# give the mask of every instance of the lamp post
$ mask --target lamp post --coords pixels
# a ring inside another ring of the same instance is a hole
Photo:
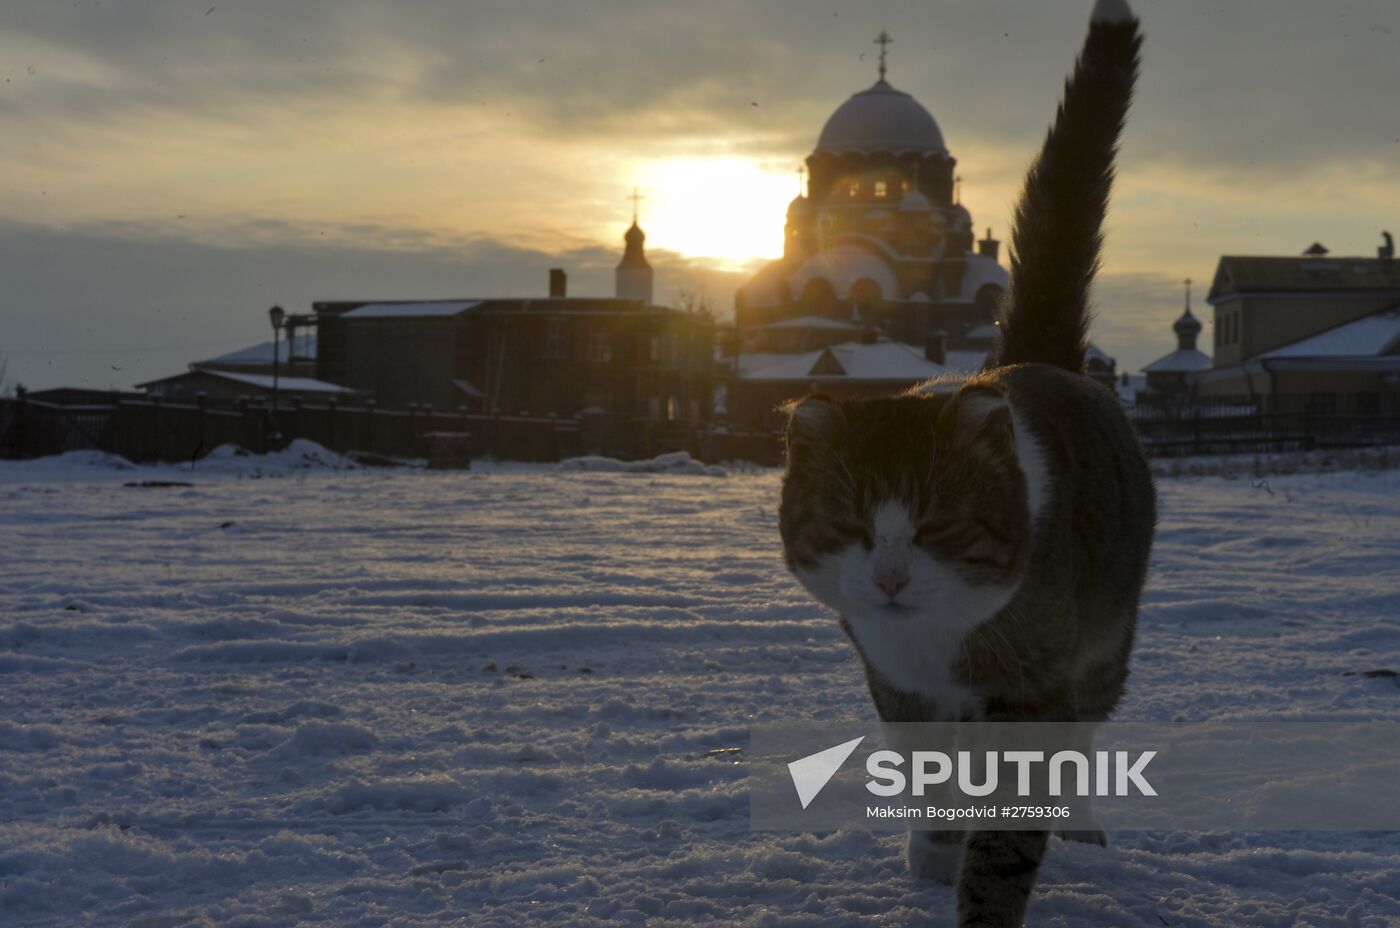
[[[285,317],[285,312],[282,307],[275,305],[269,309],[269,318],[274,332],[273,351],[273,375],[272,408],[269,440],[275,445],[281,442],[277,423],[279,378],[280,362],[279,358],[280,334]]]

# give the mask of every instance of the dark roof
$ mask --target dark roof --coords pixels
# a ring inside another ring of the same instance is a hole
[[[485,298],[419,301],[405,300],[322,301],[312,304],[318,313],[350,319],[412,319],[417,322],[432,318],[449,319],[465,314],[531,313],[639,313],[690,315],[681,309],[646,304],[640,301],[610,297],[535,297],[531,298]]]
[[[1283,257],[1233,256],[1221,256],[1208,300],[1213,301],[1230,294],[1264,292],[1345,291],[1400,291],[1400,260],[1375,258],[1318,256]]]

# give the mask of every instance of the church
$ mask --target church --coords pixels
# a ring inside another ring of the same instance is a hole
[[[807,317],[844,322],[920,348],[937,335],[950,349],[987,350],[995,341],[994,315],[1009,278],[998,260],[999,244],[990,234],[976,241],[972,215],[960,202],[956,163],[932,114],[911,95],[895,88],[886,79],[887,34],[882,33],[878,81],[841,104],[826,122],[805,165],[805,190],[791,202],[787,212],[784,255],[767,265],[737,291],[735,309],[741,335],[764,325]]]
[[[880,33],[879,80],[842,103],[826,121],[804,166],[805,187],[787,209],[783,257],[766,265],[737,290],[735,302],[736,345],[724,404],[727,422],[741,429],[761,431],[781,428],[780,402],[815,390],[842,397],[887,395],[924,380],[947,375],[965,376],[981,370],[998,339],[997,312],[1010,280],[990,231],[977,240],[971,214],[960,201],[956,163],[934,118],[922,104],[887,81],[888,34]]]

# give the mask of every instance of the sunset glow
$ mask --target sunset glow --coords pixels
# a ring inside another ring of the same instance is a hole
[[[774,170],[754,160],[738,157],[681,158],[656,162],[645,168],[639,185],[641,194],[640,214],[650,247],[674,251],[691,258],[709,258],[735,267],[753,259],[778,257],[782,252],[784,215],[788,204],[797,192],[796,173]]]

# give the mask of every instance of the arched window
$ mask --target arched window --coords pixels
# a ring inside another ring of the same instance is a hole
[[[877,180],[874,185],[874,196],[877,198],[884,198],[888,196],[888,183],[884,180]]]
[[[862,308],[871,308],[879,304],[883,299],[883,291],[877,282],[869,278],[862,278],[853,285],[850,292],[850,299],[851,303]]]

